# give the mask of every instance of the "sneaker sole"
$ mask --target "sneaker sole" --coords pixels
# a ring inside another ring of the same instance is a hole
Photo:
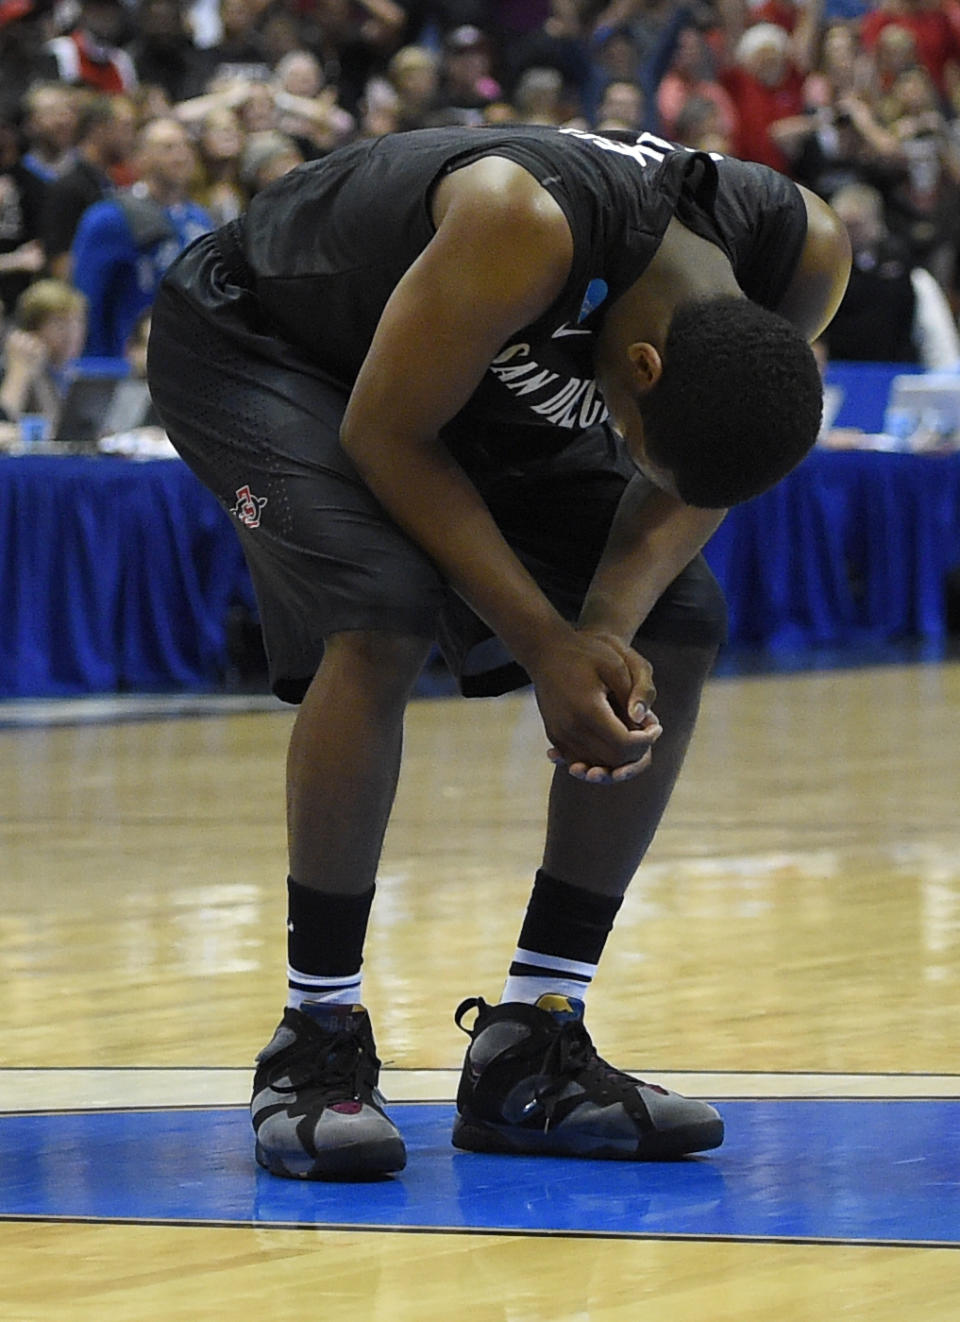
[[[459,1115],[453,1124],[452,1145],[461,1150],[488,1153],[534,1155],[629,1161],[655,1161],[670,1160],[719,1147],[724,1139],[724,1121],[719,1119],[681,1127],[665,1132],[651,1132],[640,1137],[636,1146],[629,1149],[586,1136],[575,1146],[573,1135],[522,1129],[514,1126],[498,1126],[469,1120]]]
[[[258,1141],[254,1150],[259,1165],[273,1174],[287,1179],[362,1181],[402,1171],[406,1164],[406,1151],[402,1139],[397,1138],[329,1150],[314,1156],[306,1152],[277,1154],[267,1151]]]

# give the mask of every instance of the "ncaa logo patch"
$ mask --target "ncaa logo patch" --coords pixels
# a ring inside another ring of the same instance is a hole
[[[260,514],[267,502],[267,498],[253,495],[248,485],[245,485],[235,491],[236,502],[231,511],[247,528],[257,528],[260,524]]]

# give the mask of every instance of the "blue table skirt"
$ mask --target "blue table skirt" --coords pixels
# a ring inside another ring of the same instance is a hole
[[[946,579],[950,570],[960,566],[960,455],[930,456],[877,452],[817,451],[773,490],[731,512],[706,549],[707,558],[729,597],[731,643],[764,646],[773,650],[882,643],[909,639],[942,640],[946,634]]]
[[[0,460],[0,696],[43,696],[131,690],[211,688],[219,682],[226,660],[226,618],[233,600],[253,601],[249,578],[228,516],[179,460],[138,463],[108,458],[26,456]]]
[[[30,456],[0,459],[0,697],[62,695],[127,690],[216,688],[227,664],[226,618],[233,603],[253,604],[250,583],[229,517],[179,460],[133,463],[120,459]],[[732,643],[782,649],[882,642],[913,638],[941,640],[946,632],[944,583],[947,572],[960,564],[960,455],[936,458],[884,453],[816,452],[775,490],[730,513],[706,553],[729,598]]]

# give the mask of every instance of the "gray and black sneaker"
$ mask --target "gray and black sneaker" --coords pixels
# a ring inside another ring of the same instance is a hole
[[[536,1004],[508,1003],[492,1007],[477,997],[463,1001],[455,1015],[456,1022],[471,1038],[458,1091],[453,1146],[472,1151],[631,1160],[664,1160],[717,1147],[723,1142],[724,1122],[715,1108],[705,1102],[688,1099],[657,1085],[646,1083],[618,1070],[599,1057],[582,1020],[583,1003],[558,993],[541,996]],[[472,1028],[465,1028],[462,1019],[472,1008],[478,1011]]]
[[[383,1110],[384,1100],[377,1088],[380,1064],[367,1011],[361,1006],[330,1005],[306,1013],[288,1007],[272,1039],[258,1057],[250,1112],[256,1134],[256,1160],[273,1174],[296,1179],[363,1180],[403,1169],[407,1158],[400,1133]]]

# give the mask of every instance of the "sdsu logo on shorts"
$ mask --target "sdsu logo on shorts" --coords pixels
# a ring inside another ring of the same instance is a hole
[[[250,490],[249,486],[245,485],[235,491],[236,502],[231,511],[247,528],[257,528],[260,524],[260,514],[267,502],[267,498],[253,495]]]

